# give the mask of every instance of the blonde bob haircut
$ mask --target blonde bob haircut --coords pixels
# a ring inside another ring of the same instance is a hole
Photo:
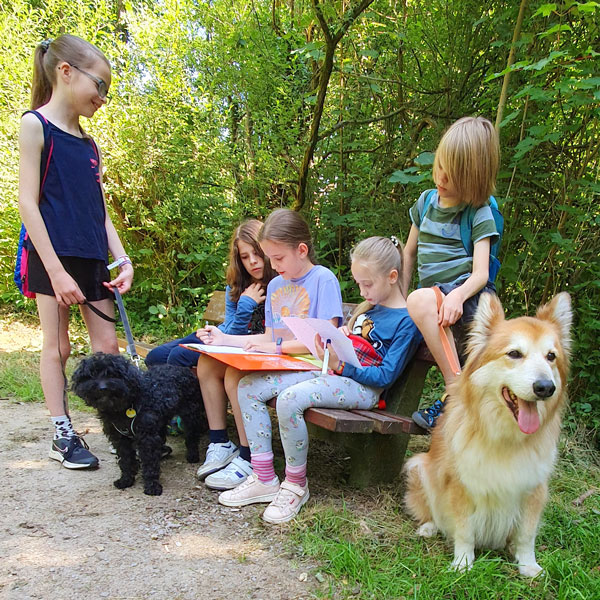
[[[440,169],[444,171],[450,182],[456,189],[462,201],[477,208],[485,204],[495,189],[495,184],[499,166],[500,154],[498,135],[494,127],[490,121],[482,117],[464,117],[452,124],[445,132],[436,150],[433,168],[433,177],[436,182]]]
[[[350,253],[351,262],[358,262],[368,266],[374,275],[387,277],[393,270],[397,270],[397,285],[404,296],[401,283],[401,279],[403,264],[403,248],[401,242],[394,236],[388,237],[374,236],[365,239],[358,243]],[[374,307],[371,303],[364,301],[354,311],[347,325],[351,330],[358,316],[359,316]]]

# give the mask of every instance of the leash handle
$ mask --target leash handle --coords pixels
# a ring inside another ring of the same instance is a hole
[[[139,366],[140,359],[137,353],[133,337],[124,305],[121,295],[117,288],[113,286],[113,291],[116,301],[128,344],[127,347],[127,351],[136,365]]]
[[[445,328],[440,323],[439,328],[439,333],[442,345],[445,355],[454,374],[459,375],[461,371],[461,367],[456,358],[451,345]],[[439,310],[443,301],[443,296],[441,290],[436,286],[432,288],[436,296],[438,314],[439,314]]]

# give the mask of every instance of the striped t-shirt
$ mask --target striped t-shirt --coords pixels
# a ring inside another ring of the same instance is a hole
[[[419,230],[417,252],[417,257],[419,280],[421,286],[428,287],[443,283],[457,285],[462,284],[472,273],[473,259],[466,251],[461,240],[460,227],[461,214],[467,205],[463,203],[452,207],[444,208],[439,206],[437,190],[434,194],[422,220],[421,216],[428,191],[422,193],[418,200],[410,209],[410,217],[412,222]],[[471,239],[474,244],[485,237],[497,238],[495,222],[489,205],[483,205],[474,214]],[[491,238],[490,243],[495,241]]]

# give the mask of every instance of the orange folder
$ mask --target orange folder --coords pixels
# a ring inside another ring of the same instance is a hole
[[[282,370],[301,371],[320,370],[319,367],[304,359],[289,355],[265,354],[242,354],[212,353],[201,348],[199,344],[193,347],[183,344],[179,345],[193,351],[208,355],[216,360],[243,371],[275,371]]]

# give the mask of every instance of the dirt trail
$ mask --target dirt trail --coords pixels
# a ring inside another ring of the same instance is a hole
[[[72,413],[77,428],[90,428],[86,440],[102,462],[96,471],[71,471],[47,459],[51,429],[46,409],[42,404],[20,403],[12,399],[0,398],[0,507],[0,598],[14,600],[112,599],[177,600],[200,599],[309,599],[318,584],[311,572],[312,565],[295,558],[285,528],[265,527],[260,519],[261,506],[232,509],[218,505],[215,495],[195,480],[195,466],[185,463],[181,438],[168,438],[175,452],[162,463],[163,496],[155,497],[144,496],[140,482],[126,491],[115,490],[111,482],[118,477],[118,468],[97,420],[91,413]],[[0,361],[2,351],[39,350],[39,337],[28,327],[0,320]]]

